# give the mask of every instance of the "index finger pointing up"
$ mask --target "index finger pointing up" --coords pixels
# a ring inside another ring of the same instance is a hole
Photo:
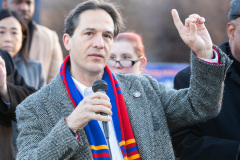
[[[184,26],[180,19],[180,18],[176,9],[172,9],[172,11],[171,11],[174,23],[178,31],[180,31]]]

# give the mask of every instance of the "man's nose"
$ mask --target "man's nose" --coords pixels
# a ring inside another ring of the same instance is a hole
[[[96,36],[93,46],[94,44],[94,48],[103,49],[104,47],[104,40],[102,36],[103,35],[96,35]]]

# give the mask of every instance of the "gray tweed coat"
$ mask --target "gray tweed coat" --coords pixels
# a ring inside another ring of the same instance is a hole
[[[170,137],[168,127],[173,127],[191,124],[211,118],[215,116],[219,113],[222,99],[223,85],[225,74],[231,62],[225,54],[220,51],[221,55],[221,59],[222,65],[214,65],[205,63],[192,55],[192,66],[191,88],[180,90],[165,90],[164,86],[160,84],[155,80],[149,76],[145,75],[116,75],[122,90],[128,113],[135,137],[142,159],[147,160],[171,160],[175,159]],[[84,130],[79,130],[80,136],[80,142],[75,138],[63,120],[75,109],[68,95],[59,74],[53,79],[51,83],[34,94],[30,96],[18,106],[16,111],[20,134],[19,133],[18,142],[19,151],[17,159],[22,160],[27,159],[31,160],[35,159],[44,160],[62,159],[85,160],[92,159],[90,147]],[[140,92],[141,96],[136,96],[136,92]]]

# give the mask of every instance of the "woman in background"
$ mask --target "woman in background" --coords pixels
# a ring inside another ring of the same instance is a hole
[[[30,86],[34,87],[36,89],[40,89],[43,85],[44,87],[44,78],[42,72],[42,68],[41,63],[29,59],[28,57],[29,37],[29,33],[27,25],[25,21],[21,16],[14,12],[5,9],[0,11],[0,48],[9,52],[14,62],[19,73],[23,76],[26,83]]]
[[[145,56],[144,46],[142,40],[141,36],[139,34],[132,32],[128,32],[120,33],[114,40],[114,42],[111,51],[110,58],[107,65],[108,65],[113,72],[122,74],[131,73],[137,74],[141,74],[146,65],[147,61],[147,59]]]
[[[35,88],[36,89],[40,89],[45,84],[42,70],[42,66],[40,62],[32,61],[34,60],[29,60],[28,56],[29,38],[29,33],[27,25],[25,21],[21,16],[14,12],[5,9],[0,11],[0,49],[6,50],[11,56],[18,72],[24,79],[26,83],[30,86]],[[16,140],[18,133],[16,128],[16,122],[12,121],[13,137],[13,142],[16,153],[17,151]]]

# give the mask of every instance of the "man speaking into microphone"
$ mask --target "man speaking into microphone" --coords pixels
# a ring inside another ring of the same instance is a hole
[[[219,49],[213,45],[208,32],[204,25],[205,19],[196,14],[189,15],[183,26],[176,10],[172,10],[174,23],[183,41],[192,49],[191,53],[192,73],[190,88],[177,91],[173,90],[167,91],[164,86],[148,75],[125,75],[113,74],[106,64],[109,58],[111,47],[114,39],[122,28],[122,19],[116,7],[112,3],[97,0],[82,2],[72,10],[66,19],[63,40],[64,46],[69,52],[61,67],[60,72],[51,83],[28,98],[18,106],[16,111],[19,131],[18,144],[19,152],[16,159],[37,159],[41,160],[45,159],[98,160],[136,160],[140,159],[149,160],[171,160],[175,158],[170,138],[168,127],[182,126],[205,120],[216,116],[220,111],[223,89],[223,83],[227,69],[232,61]],[[93,93],[92,86],[98,80],[104,80],[108,87],[106,94],[97,89]],[[104,132],[102,122],[108,122],[109,128],[109,142],[106,136],[108,131]],[[109,116],[102,115],[103,112]]]

